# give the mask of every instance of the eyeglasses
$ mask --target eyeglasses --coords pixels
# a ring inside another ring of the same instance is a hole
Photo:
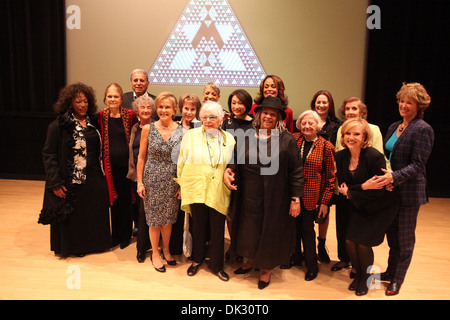
[[[208,116],[210,117],[206,116],[202,116],[204,117],[201,117],[202,121],[207,121],[209,120],[214,121],[218,119],[218,117],[216,116]]]

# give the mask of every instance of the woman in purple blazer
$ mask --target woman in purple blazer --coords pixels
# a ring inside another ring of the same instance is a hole
[[[379,178],[381,183],[399,188],[401,199],[401,205],[398,216],[387,231],[387,239],[390,248],[387,271],[381,274],[381,280],[391,280],[386,291],[386,295],[394,295],[398,294],[412,258],[415,241],[415,229],[420,206],[428,202],[428,192],[426,176],[426,164],[433,148],[434,138],[434,132],[431,126],[423,120],[424,111],[429,106],[431,99],[423,85],[416,83],[408,83],[403,85],[397,94],[399,112],[403,119],[392,124],[388,129],[385,139],[386,154],[389,158],[393,172],[384,171],[385,175]]]

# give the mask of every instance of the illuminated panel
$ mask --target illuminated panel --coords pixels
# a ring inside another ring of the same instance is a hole
[[[203,86],[210,82],[214,82],[220,86],[257,87],[266,74],[264,69],[253,49],[232,8],[227,0],[192,0],[189,1],[166,42],[152,66],[149,72],[149,83],[156,85],[199,85]]]

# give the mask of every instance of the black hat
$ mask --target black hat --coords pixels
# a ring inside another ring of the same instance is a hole
[[[282,116],[283,121],[286,118],[286,114],[283,108],[282,109],[282,104],[280,99],[277,97],[269,96],[265,98],[264,99],[259,107],[258,105],[254,110],[255,114],[263,107],[267,107],[275,109],[279,111]]]

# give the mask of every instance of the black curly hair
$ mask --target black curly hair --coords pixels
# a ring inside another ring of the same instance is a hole
[[[53,107],[54,111],[58,113],[62,114],[71,108],[72,101],[79,93],[83,93],[86,97],[88,101],[88,113],[92,114],[96,113],[98,108],[97,106],[95,94],[93,88],[82,83],[73,83],[75,84],[68,85],[60,90],[58,98]]]

